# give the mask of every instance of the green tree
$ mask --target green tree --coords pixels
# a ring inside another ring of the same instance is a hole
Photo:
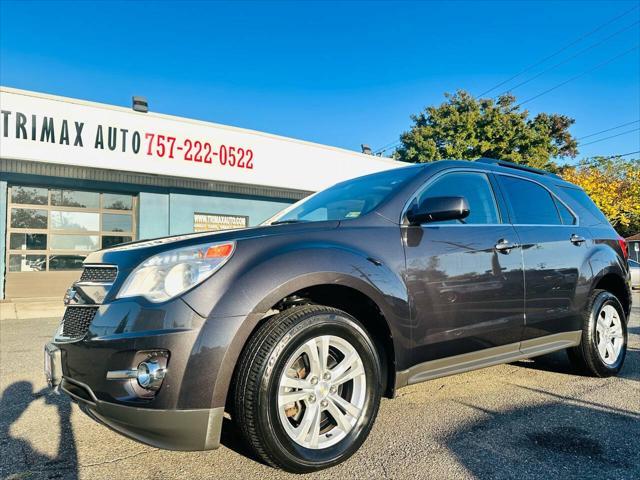
[[[578,154],[577,143],[568,130],[575,120],[563,115],[541,113],[530,119],[528,111],[519,109],[514,96],[506,94],[498,97],[496,101],[492,99],[477,99],[461,89],[453,94],[445,93],[446,101],[440,105],[427,107],[421,113],[412,116],[413,124],[410,130],[401,135],[401,144],[395,155],[398,160],[415,163],[422,163],[445,159],[464,159],[471,160],[483,157],[491,157],[544,169],[557,170],[552,157],[574,157]]]

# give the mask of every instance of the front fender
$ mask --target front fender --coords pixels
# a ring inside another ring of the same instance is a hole
[[[306,244],[288,245],[286,250],[271,249],[268,255],[263,256],[235,276],[225,294],[221,296],[210,311],[194,348],[190,371],[215,370],[215,382],[211,382],[211,407],[224,407],[229,386],[239,357],[249,337],[270,309],[282,299],[302,289],[320,285],[338,285],[351,288],[365,295],[375,303],[386,320],[392,335],[396,353],[408,351],[410,343],[410,330],[408,296],[404,282],[395,272],[400,270],[393,265],[379,264],[370,260],[367,253],[355,251],[347,246],[336,244]],[[189,402],[189,387],[188,382],[182,387],[181,402],[182,408],[194,408]],[[202,392],[202,378],[198,381],[193,377],[193,387]],[[404,261],[400,245],[398,261]],[[395,358],[402,365],[402,359]]]

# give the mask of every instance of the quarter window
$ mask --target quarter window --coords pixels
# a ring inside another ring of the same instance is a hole
[[[561,225],[562,223],[554,200],[549,192],[544,188],[536,183],[515,177],[500,175],[500,181],[505,190],[505,194],[509,203],[512,223],[517,224],[554,225]]]
[[[576,225],[576,219],[569,209],[561,202],[556,199],[556,204],[557,208],[562,220],[562,223],[566,225]]]
[[[498,210],[490,183],[485,174],[472,172],[458,172],[446,174],[434,181],[419,197],[420,203],[429,198],[447,196],[464,196],[469,204],[470,215],[461,222],[467,224],[495,224],[500,223]],[[433,222],[429,224],[457,224],[461,221]]]

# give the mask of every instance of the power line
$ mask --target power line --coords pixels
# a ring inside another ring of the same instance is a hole
[[[580,140],[598,135],[602,133],[605,133],[620,128],[640,122],[640,119],[633,121],[629,122],[613,127],[603,130],[587,135],[578,138],[575,140]]]
[[[639,154],[640,152],[640,150],[632,152],[629,152],[629,153],[613,155],[605,157],[603,158],[606,159],[619,158],[627,156]]]
[[[558,67],[567,63],[577,57],[601,45],[616,36],[632,28],[640,23],[640,21],[637,21],[624,28],[617,31],[601,40],[578,52],[562,61],[523,81],[497,95],[494,99],[499,97],[524,85],[557,68]]]
[[[399,143],[400,142],[393,140],[395,141],[390,142],[382,147],[379,148],[374,151],[374,153],[380,153],[386,151],[389,147],[393,147],[394,145]]]
[[[623,154],[613,155],[605,158],[607,158],[607,159],[623,157],[633,155],[639,154],[640,152],[640,150],[636,151]]]
[[[605,137],[604,137],[600,139],[585,143],[579,144],[581,146],[585,146],[600,142],[606,140],[624,135],[638,131],[640,131],[640,127],[633,129],[613,135]]]
[[[598,26],[594,29],[581,36],[548,56],[527,67],[518,73],[503,81],[497,84],[477,96],[481,97],[494,90],[519,77],[523,74],[553,58],[585,39],[607,26],[632,12],[640,7],[640,6],[636,6],[628,10],[627,10],[615,17]]]
[[[587,70],[573,77],[531,97],[519,103],[516,107],[519,107],[550,92],[582,77],[587,74],[592,72],[626,55],[639,48],[640,44],[638,44],[630,49],[606,60]]]

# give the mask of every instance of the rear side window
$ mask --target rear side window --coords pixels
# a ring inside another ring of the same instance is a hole
[[[470,209],[470,215],[461,222],[467,224],[495,224],[500,223],[497,206],[489,180],[485,174],[470,172],[458,172],[446,174],[434,181],[419,197],[420,202],[428,198],[447,196],[462,196],[466,198]],[[434,222],[430,224],[453,224],[460,223],[460,221],[452,220],[453,221]]]
[[[592,220],[590,224],[594,225],[601,224],[607,224],[609,223],[606,217],[589,197],[582,189],[563,186],[560,186],[561,190],[574,200],[578,205],[588,213]],[[579,212],[582,219],[583,214]]]
[[[519,178],[508,176],[498,175],[510,208],[511,220],[515,224],[558,225],[562,224],[554,199],[546,189],[536,183]]]

